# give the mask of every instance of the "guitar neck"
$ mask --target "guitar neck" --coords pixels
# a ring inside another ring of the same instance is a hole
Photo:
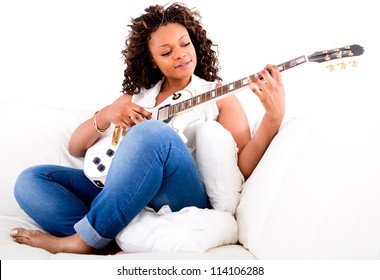
[[[168,111],[168,116],[171,117],[176,115],[181,112],[202,104],[206,102],[226,96],[248,85],[248,78],[252,79],[256,78],[260,74],[256,73],[248,77],[250,78],[245,77],[245,78],[226,84],[222,86],[185,100],[169,106]],[[293,68],[304,63],[308,62],[308,57],[304,55],[277,65],[280,72]]]
[[[308,60],[307,56],[303,55],[303,56],[298,57],[288,61],[281,64],[277,65],[278,70],[281,72],[295,67],[304,63],[308,62]]]

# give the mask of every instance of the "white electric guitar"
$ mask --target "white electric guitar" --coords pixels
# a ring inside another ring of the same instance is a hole
[[[158,106],[150,109],[144,108],[152,113],[152,119],[162,121],[173,127],[186,142],[186,139],[182,133],[187,125],[197,120],[195,114],[182,114],[198,106],[207,102],[225,97],[231,94],[235,94],[238,90],[248,86],[248,79],[260,77],[258,73],[250,76],[224,85],[220,87],[195,96],[189,91],[181,91],[174,94]],[[106,177],[113,157],[123,136],[122,129],[118,126],[113,126],[114,129],[104,135],[91,147],[87,150],[84,161],[84,173],[94,184],[100,188],[104,187]],[[280,72],[287,70],[307,62],[313,62],[322,63],[344,58],[362,55],[365,49],[359,45],[350,45],[344,47],[321,51],[316,52],[310,55],[303,55],[276,66]],[[339,67],[343,69],[350,63],[353,67],[357,67],[357,61],[353,61],[347,62],[343,61],[335,64],[330,64],[326,67],[331,71]]]

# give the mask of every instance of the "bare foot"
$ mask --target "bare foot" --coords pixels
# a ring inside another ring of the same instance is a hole
[[[96,250],[88,245],[82,240],[78,234],[66,237],[58,237],[42,232],[38,230],[29,230],[21,228],[14,228],[10,233],[14,241],[21,244],[25,244],[34,247],[44,249],[54,254],[62,252],[68,253],[89,254],[95,254]]]
[[[120,251],[115,254],[116,255],[126,254],[128,253],[124,251]]]

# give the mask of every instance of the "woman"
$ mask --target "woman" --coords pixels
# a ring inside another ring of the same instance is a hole
[[[110,244],[115,237],[146,205],[158,211],[164,205],[169,205],[174,212],[188,206],[203,208],[211,207],[204,186],[191,153],[176,132],[163,122],[151,120],[151,113],[144,108],[161,104],[174,93],[184,89],[193,91],[215,88],[220,81],[218,61],[212,43],[202,26],[199,12],[188,9],[185,5],[175,3],[167,7],[151,6],[145,10],[145,14],[132,20],[124,52],[126,67],[124,72],[123,95],[114,102],[101,109],[90,119],[81,124],[74,132],[69,143],[69,151],[73,156],[82,157],[112,123],[127,131],[113,159],[104,188],[100,190],[84,175],[83,171],[66,167],[47,165],[31,167],[20,174],[15,186],[15,196],[22,209],[50,234],[18,228],[12,230],[11,235],[15,242],[45,249],[52,253],[64,252],[75,253],[99,253]],[[214,103],[217,113],[217,121],[231,133],[239,149],[238,165],[245,179],[251,174],[280,127],[284,114],[284,90],[279,72],[275,66],[269,65],[259,72],[261,78],[249,82],[249,86],[261,101],[266,112],[259,128],[252,138],[244,110],[234,94]]]

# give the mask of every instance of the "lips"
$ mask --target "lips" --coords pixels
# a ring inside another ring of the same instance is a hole
[[[175,66],[176,69],[181,68],[183,68],[187,66],[191,63],[191,60],[184,62]]]

